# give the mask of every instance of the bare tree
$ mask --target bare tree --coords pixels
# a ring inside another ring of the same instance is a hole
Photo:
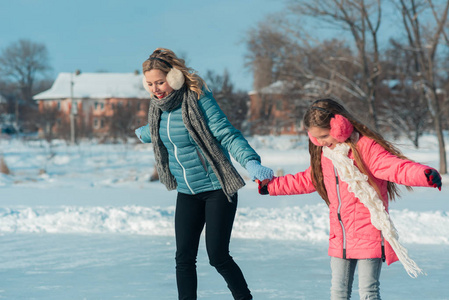
[[[275,115],[278,108],[288,102],[294,101],[287,95],[291,92],[284,87],[293,85],[289,84],[294,81],[295,77],[288,77],[289,60],[296,52],[296,46],[286,32],[281,29],[282,21],[275,16],[271,16],[258,24],[257,27],[248,32],[248,37],[246,43],[248,51],[246,57],[246,66],[250,68],[254,75],[254,80],[250,110],[250,121],[251,133],[256,134],[267,134],[279,131],[285,125],[278,122],[279,118]],[[273,91],[268,87],[274,85],[278,87]],[[282,119],[286,122],[286,117]]]
[[[1,51],[0,58],[0,76],[12,82],[18,90],[23,101],[30,106],[34,105],[32,98],[34,91],[36,81],[39,76],[45,74],[45,72],[51,69],[49,63],[47,47],[43,44],[33,42],[29,40],[20,40],[17,42],[13,43]],[[19,99],[17,98],[15,107],[16,121],[19,122]]]
[[[346,89],[359,98],[365,105],[368,109],[369,121],[374,128],[378,129],[378,118],[376,108],[376,92],[379,81],[379,75],[381,71],[380,64],[378,40],[378,34],[381,22],[381,17],[382,13],[380,0],[322,0],[318,1],[298,0],[291,0],[290,10],[299,17],[307,16],[327,23],[349,32],[357,50],[357,60],[350,62],[360,68],[360,77],[356,82],[345,76],[343,73],[333,70],[336,76],[347,82]]]
[[[112,104],[112,108],[113,114],[105,120],[109,129],[108,133],[108,137],[111,137],[115,142],[119,139],[126,143],[128,137],[133,136],[134,131],[135,127],[138,122],[137,115],[137,104],[130,101],[127,101],[124,105],[120,102]]]
[[[51,142],[55,136],[55,132],[53,130],[54,125],[57,123],[61,115],[59,109],[55,106],[44,106],[39,112],[36,116],[35,120],[34,120],[37,126],[42,129],[43,136],[47,142],[51,143]]]
[[[248,98],[247,94],[241,91],[235,91],[228,72],[225,70],[222,76],[210,70],[206,72],[205,80],[209,88],[210,88],[217,102],[233,126],[239,130],[243,130],[244,124],[248,110],[248,103],[247,105]]]
[[[290,41],[287,35],[276,26],[280,22],[274,15],[263,22],[259,23],[257,27],[249,31],[246,43],[248,50],[246,57],[247,62],[246,66],[252,70],[254,75],[254,89],[257,91],[280,79],[284,58],[288,56],[291,52],[290,45]]]
[[[380,0],[365,1],[361,0],[326,0],[320,1],[298,0],[291,0],[289,8],[283,16],[272,16],[270,20],[260,24],[258,29],[250,32],[247,44],[250,53],[248,57],[254,72],[271,72],[271,82],[282,80],[289,81],[292,91],[288,97],[294,102],[293,106],[297,108],[296,115],[303,104],[304,98],[331,96],[342,100],[354,108],[363,107],[363,120],[378,130],[378,119],[377,106],[380,101],[377,94],[381,70],[381,66],[377,35],[381,21],[381,7]],[[308,33],[308,27],[304,25],[307,18],[311,18],[322,23],[327,23],[342,30],[347,30],[352,38],[352,42],[347,42],[342,38],[325,41],[319,40]],[[307,93],[299,99],[297,91],[311,85],[320,86],[312,93]],[[271,111],[269,103],[262,103],[265,111]],[[255,79],[261,77],[267,79],[268,75],[254,74]]]
[[[360,65],[352,50],[345,42],[334,39],[315,43],[292,29],[297,27],[281,19],[277,19],[267,24],[261,24],[257,30],[253,30],[249,33],[248,44],[249,55],[246,57],[255,72],[261,72],[266,75],[254,74],[255,78],[271,78],[265,81],[273,84],[261,86],[255,83],[255,89],[251,104],[251,125],[256,126],[259,135],[282,131],[287,126],[294,126],[300,129],[300,122],[294,122],[301,119],[305,109],[312,99],[331,96],[340,99],[354,108],[361,107],[366,111],[366,94],[359,85],[360,77]],[[270,63],[263,64],[266,68],[258,68],[261,62],[260,57],[265,57]],[[372,120],[368,118],[368,123]]]
[[[449,8],[449,1],[438,1],[438,7],[433,0],[425,0],[421,1],[417,0],[392,0],[401,10],[404,27],[406,32],[410,48],[409,49],[414,55],[416,74],[419,79],[420,89],[428,103],[429,110],[433,120],[435,130],[439,144],[439,154],[440,158],[439,169],[440,173],[447,174],[447,164],[442,120],[441,117],[441,109],[437,93],[437,75],[438,71],[437,62],[437,57],[438,47],[443,39],[447,44],[447,37],[445,31]],[[429,21],[433,21],[431,25]],[[431,13],[426,15],[429,11]]]
[[[397,40],[390,40],[390,45],[383,54],[382,69],[381,79],[382,83],[378,92],[379,95],[382,100],[378,105],[379,117],[379,125],[386,130],[390,129],[396,135],[401,135],[407,137],[418,149],[419,143],[419,138],[425,131],[431,128],[430,123],[429,109],[419,86],[419,78],[417,77],[415,55],[411,51],[407,51],[409,45],[403,44]]]

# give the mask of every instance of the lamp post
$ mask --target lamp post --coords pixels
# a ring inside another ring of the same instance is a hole
[[[74,97],[73,93],[74,85],[73,77],[73,73],[71,73],[70,88],[71,110],[70,108],[70,119],[71,139],[71,144],[74,145],[76,141],[76,127],[75,118],[78,112],[77,105],[73,98]],[[76,76],[80,74],[81,73],[78,69],[75,73]]]

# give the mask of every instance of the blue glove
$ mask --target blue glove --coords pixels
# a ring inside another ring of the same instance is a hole
[[[249,173],[251,180],[255,181],[257,179],[261,181],[267,180],[271,180],[274,176],[274,173],[272,169],[262,166],[258,160],[251,160],[247,162],[246,167],[246,168]]]
[[[145,142],[141,139],[141,134],[143,127],[138,127],[140,128],[135,129],[135,133],[139,140],[143,143]]]

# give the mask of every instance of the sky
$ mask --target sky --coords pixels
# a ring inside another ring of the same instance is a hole
[[[185,57],[189,66],[204,76],[208,69],[222,75],[226,68],[236,88],[244,90],[252,90],[252,74],[244,67],[246,47],[244,40],[249,30],[263,20],[268,14],[282,11],[285,1],[261,0],[165,0],[161,1],[149,0],[79,0],[75,1],[57,0],[0,0],[0,50],[21,39],[28,39],[34,42],[44,44],[48,49],[52,71],[49,78],[55,78],[59,72],[73,72],[78,69],[84,72],[133,72],[141,69],[142,62],[158,47],[168,48]]]
[[[245,66],[246,43],[248,32],[262,22],[267,21],[270,14],[285,14],[288,1],[284,0],[141,0],[79,0],[75,1],[59,0],[0,0],[0,50],[21,39],[25,39],[44,44],[47,48],[52,69],[48,78],[55,79],[60,72],[74,72],[78,69],[82,72],[133,72],[141,69],[141,64],[158,47],[168,48],[187,60],[187,65],[195,70],[203,77],[209,69],[218,74],[223,74],[225,69],[229,72],[231,81],[237,89],[247,91],[252,90],[253,74]],[[311,35],[320,39],[342,38],[346,32],[337,31],[324,22],[311,22],[301,17],[301,26],[308,27]],[[384,44],[394,32],[398,32],[400,24],[392,21],[396,17],[386,3],[381,26],[385,29],[379,38]]]

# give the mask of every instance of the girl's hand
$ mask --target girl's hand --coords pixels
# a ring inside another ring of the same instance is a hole
[[[424,172],[427,178],[429,186],[436,187],[441,191],[442,183],[441,177],[439,173],[434,169],[426,169]]]
[[[261,182],[261,181],[257,179],[257,180],[254,181],[258,184],[258,190],[259,194],[264,195],[265,195],[269,194],[267,185],[270,180],[265,180]]]

